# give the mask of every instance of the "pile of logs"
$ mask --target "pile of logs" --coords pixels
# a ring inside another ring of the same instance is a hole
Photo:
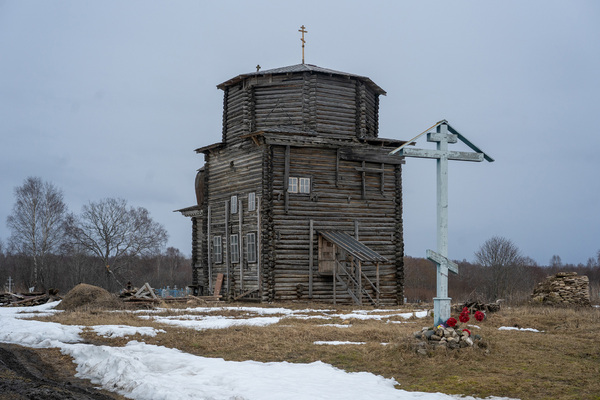
[[[0,293],[0,306],[6,306],[25,307],[34,306],[47,303],[53,301],[60,300],[57,290],[51,290],[48,293],[44,292],[16,293],[12,293],[8,292],[4,293]]]
[[[481,311],[485,313],[500,311],[502,299],[500,299],[493,303],[485,303],[480,301],[468,300],[462,304],[454,305],[453,310],[460,313],[465,307],[469,310],[472,315],[477,311]]]
[[[122,292],[120,297],[124,298],[124,301],[133,302],[150,302],[148,303],[158,302],[159,300],[151,286],[147,282],[139,289],[133,288],[128,284],[127,288]]]

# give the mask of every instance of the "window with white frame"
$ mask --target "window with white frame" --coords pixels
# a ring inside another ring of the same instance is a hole
[[[248,194],[248,211],[255,211],[256,209],[256,199],[255,192],[252,192]]]
[[[233,214],[237,213],[238,211],[238,199],[237,195],[232,195],[230,201],[230,213]]]
[[[257,260],[257,250],[256,233],[249,233],[247,234],[246,235],[246,252],[247,262],[250,263],[255,263]]]
[[[293,177],[289,177],[288,184],[288,193],[305,193],[307,194],[311,192],[311,178]]]
[[[298,191],[298,178],[296,177],[289,177],[288,182],[288,192],[293,193],[297,193]]]
[[[311,179],[309,178],[299,178],[299,188],[298,192],[301,193],[310,193]]]
[[[233,234],[231,235],[230,236],[230,257],[231,263],[238,263],[240,262],[239,257],[239,238],[238,234]]]
[[[222,263],[222,240],[221,236],[214,236],[213,239],[213,259],[214,263]]]

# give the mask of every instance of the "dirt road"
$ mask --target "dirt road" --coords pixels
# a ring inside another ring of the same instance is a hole
[[[26,399],[45,400],[63,400],[67,399],[82,400],[122,400],[126,398],[116,394],[98,389],[88,381],[80,379],[74,377],[75,368],[70,358],[61,354],[58,349],[30,349],[16,345],[0,343],[0,400],[22,400]]]

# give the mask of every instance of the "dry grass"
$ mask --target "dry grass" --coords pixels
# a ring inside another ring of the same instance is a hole
[[[265,327],[235,327],[227,329],[200,331],[159,324],[151,320],[140,320],[135,314],[119,312],[67,312],[45,319],[66,324],[90,325],[115,324],[138,326],[153,326],[168,331],[153,338],[139,337],[108,339],[97,336],[89,330],[84,337],[91,342],[120,346],[133,339],[174,348],[205,357],[219,357],[228,360],[284,361],[306,363],[320,360],[348,371],[367,371],[387,377],[394,377],[405,390],[471,395],[479,397],[502,396],[525,399],[600,399],[600,347],[598,343],[600,331],[600,310],[596,308],[574,310],[557,308],[514,307],[492,314],[471,331],[482,335],[488,348],[433,351],[427,356],[420,356],[414,351],[412,333],[431,322],[431,318],[421,319],[412,318],[402,325],[373,320],[352,320],[349,328],[318,326],[327,323],[344,323],[340,318],[306,320],[286,318],[277,324]],[[312,344],[314,341],[341,341],[368,342],[364,345],[329,346]],[[499,331],[500,326],[534,328],[544,332]],[[226,311],[227,316],[234,317],[245,314],[237,311]],[[293,304],[294,308],[307,308],[306,304]],[[175,309],[161,314],[178,315]]]

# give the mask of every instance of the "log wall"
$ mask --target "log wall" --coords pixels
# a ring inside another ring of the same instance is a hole
[[[211,270],[210,280],[214,284],[217,274],[224,273],[223,293],[233,297],[244,291],[258,288],[259,284],[258,268],[259,262],[248,262],[245,246],[246,234],[251,233],[256,233],[257,243],[260,236],[258,230],[258,210],[248,211],[248,194],[252,192],[257,197],[261,196],[263,179],[262,170],[263,158],[262,154],[264,149],[246,141],[212,153],[208,156],[207,165],[211,165],[206,171],[208,182],[207,199],[207,213],[204,221],[208,225],[208,214],[210,214],[210,239],[207,239],[207,246],[211,246],[211,259],[206,261],[206,271]],[[231,262],[229,235],[239,234],[239,245],[243,250],[240,262]],[[215,236],[222,236],[222,262],[216,263],[212,239]],[[240,228],[240,209],[238,204],[238,213],[230,213],[230,198],[235,195],[241,202],[241,232]]]
[[[300,74],[253,77],[226,88],[224,95],[223,128],[223,141],[227,144],[233,144],[239,141],[241,136],[250,132],[289,128],[307,132],[316,132],[326,137],[378,137],[378,119],[379,95],[371,88],[359,79],[325,74],[304,73]]]
[[[332,229],[354,234],[356,222],[358,224],[359,240],[372,249],[390,260],[389,264],[380,264],[380,278],[381,300],[382,304],[394,304],[398,302],[397,293],[401,274],[398,270],[402,257],[401,221],[396,214],[401,203],[400,192],[396,187],[398,183],[395,166],[353,161],[337,160],[337,150],[291,146],[289,153],[289,177],[311,177],[312,189],[310,194],[288,193],[287,208],[284,183],[286,150],[284,146],[273,146],[272,152],[273,186],[273,204],[274,268],[273,272],[274,300],[308,299],[309,286],[310,236],[309,223],[313,221],[314,231]],[[333,292],[332,277],[318,275],[318,246],[316,232],[313,236],[313,299],[331,301]],[[363,269],[370,280],[375,281],[375,265],[364,264]],[[357,169],[383,170],[383,194],[381,173],[369,172],[365,174],[364,186],[366,190],[363,199],[363,173]],[[339,301],[351,302],[348,294],[338,285]],[[336,161],[338,165],[338,172],[336,181]]]

